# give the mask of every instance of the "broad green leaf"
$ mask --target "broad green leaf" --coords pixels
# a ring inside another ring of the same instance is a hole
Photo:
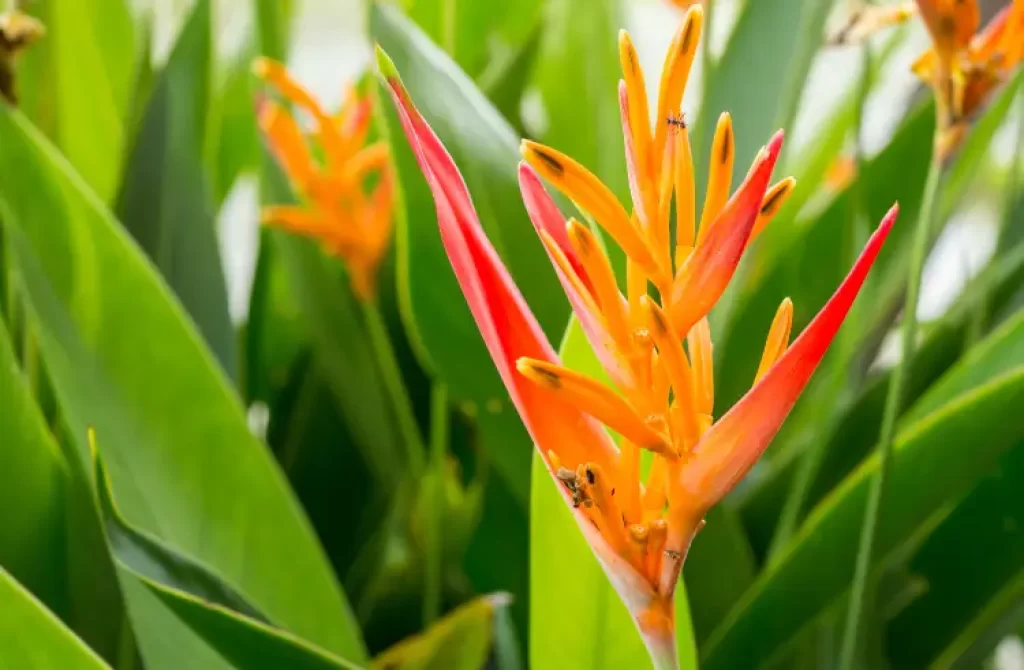
[[[73,439],[79,441],[80,453],[88,424],[103,436],[107,466],[123,513],[131,523],[215,570],[278,624],[333,651],[357,659],[363,656],[358,630],[311,529],[267,449],[249,433],[237,397],[182,309],[138,248],[58,153],[20,114],[4,109],[0,116],[0,207],[33,315],[38,320],[41,349]]]
[[[538,57],[542,33],[542,26],[538,23],[529,37],[514,54],[510,55],[501,68],[490,67],[485,76],[478,81],[478,85],[501,115],[509,121],[517,132],[524,133],[524,125],[522,117],[522,102]]]
[[[697,194],[703,194],[706,182],[706,169],[716,122],[720,113],[727,110],[732,115],[735,132],[736,169],[733,183],[738,183],[746,172],[745,167],[775,130],[784,105],[791,105],[793,98],[799,99],[804,78],[798,73],[808,71],[815,44],[820,41],[824,16],[805,19],[804,14],[828,14],[819,10],[824,3],[807,3],[796,0],[779,0],[775,2],[745,2],[723,53],[713,66],[705,84],[693,145],[697,180]],[[717,11],[711,10],[712,23]]]
[[[246,47],[235,61],[229,64],[220,82],[211,92],[211,103],[209,129],[205,149],[206,163],[211,177],[214,203],[222,203],[241,174],[258,168],[260,159],[260,146],[254,110],[251,67],[252,52]]]
[[[158,76],[127,163],[126,177],[121,189],[117,210],[122,222],[159,270],[194,320],[207,343],[229,376],[235,377],[235,334],[229,317],[224,275],[217,245],[213,214],[202,158],[211,63],[211,20],[209,0],[200,0],[195,6],[163,70]]]
[[[579,529],[539,454],[534,453],[530,511],[530,634],[529,667],[535,670],[556,670],[572,667],[601,668],[650,668],[651,661],[631,616],[615,591]],[[563,343],[560,357],[567,366],[600,377],[605,375],[577,323],[573,319]],[[696,650],[685,587],[681,580],[676,589],[676,630],[679,659],[682,668],[696,668]]]
[[[446,51],[464,72],[478,80],[488,77],[492,68],[498,67],[527,40],[542,5],[541,0],[524,0],[513,3],[492,3],[461,0],[402,0],[406,13],[432,41]]]
[[[103,201],[108,202],[115,196],[120,177],[123,154],[127,136],[125,122],[129,113],[135,71],[134,22],[127,0],[47,0],[29,9],[37,13],[48,29],[45,38],[29,52],[20,81],[25,94],[25,106],[34,119],[48,132],[68,159]]]
[[[993,647],[1007,636],[1020,635],[1021,623],[1024,619],[1024,570],[1020,570],[1014,579],[1010,580],[988,603],[935,660],[934,667],[966,668],[977,667],[988,657]]]
[[[26,589],[13,578],[4,568],[0,567],[0,651],[0,665],[12,668],[59,668],[63,670],[101,670],[109,667],[84,643],[71,632]]]
[[[617,86],[621,76],[616,35],[622,24],[621,9],[619,0],[554,0],[546,3],[542,39],[532,82],[542,105],[543,125],[536,130],[539,140],[569,155],[592,171],[622,199],[629,195],[617,91]],[[618,275],[624,278],[625,256],[616,245],[610,245],[609,256]]]
[[[5,328],[0,319],[0,418],[0,503],[6,511],[3,531],[0,535],[0,564],[14,575],[96,651],[107,658],[112,658],[123,635],[121,630],[122,604],[111,561],[83,471],[78,463],[66,459],[30,395],[24,379],[15,362]]]
[[[182,667],[223,668],[242,670],[259,667],[304,670],[356,670],[360,667],[291,634],[226,608],[146,578],[122,565],[120,575],[129,597],[136,623],[152,633],[146,637],[148,645],[143,647],[143,655],[150,667],[173,669]]]
[[[428,670],[434,668],[443,668],[453,670],[476,670],[485,667],[494,641],[493,631],[498,610],[508,605],[508,595],[496,594],[478,598],[457,608],[422,633],[399,643],[386,650],[374,659],[371,667],[382,670]]]
[[[1024,498],[1020,494],[1020,484],[1024,479],[1024,442],[1019,442],[1016,447],[1002,458],[998,470],[983,480],[930,535],[910,562],[909,569],[912,575],[927,585],[924,594],[896,616],[886,627],[888,657],[897,667],[923,667],[931,664],[947,645],[984,610],[990,599],[998,597],[999,591],[1016,580],[1024,561]]]
[[[207,567],[178,552],[143,531],[132,527],[118,511],[111,489],[111,485],[96,445],[90,445],[94,462],[94,480],[96,484],[98,501],[111,551],[120,563],[144,578],[173,587],[201,598],[205,601],[225,607],[258,619],[265,620],[244,598]]]
[[[516,175],[517,141],[513,131],[452,61],[392,7],[375,4],[371,11],[371,33],[392,58],[414,100],[447,147],[466,180],[482,224],[549,338],[560,336],[568,313],[568,305],[521,202]],[[393,149],[404,192],[407,220],[400,220],[396,234],[400,302],[405,319],[439,376],[447,384],[453,401],[474,411],[494,463],[524,507],[528,496],[529,468],[529,442],[474,323],[441,244],[432,198],[390,106],[386,105]]]
[[[62,456],[32,396],[27,381],[19,368],[2,318],[0,318],[0,446],[0,509],[4,510],[3,530],[0,534],[0,564],[53,609],[60,612],[64,605],[63,571],[65,557],[63,549],[64,521],[63,513],[65,464]]]
[[[703,653],[704,669],[747,667],[766,659],[849,587],[869,484],[878,466],[877,456],[870,457],[816,508],[780,556],[767,568],[712,635]],[[976,483],[994,462],[1024,437],[1024,425],[1003,420],[1024,400],[1024,365],[1008,369],[1002,376],[961,396],[917,422],[902,429],[896,438],[888,489],[891,493],[878,529],[877,552],[879,561],[896,549],[945,502],[956,497]]]

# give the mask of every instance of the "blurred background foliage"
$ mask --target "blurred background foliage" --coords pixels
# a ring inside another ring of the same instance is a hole
[[[622,606],[594,571],[572,568],[578,542],[531,492],[531,445],[481,340],[440,244],[432,199],[368,64],[373,41],[388,50],[420,108],[460,166],[486,230],[553,344],[561,342],[570,311],[520,202],[515,170],[519,137],[537,138],[578,158],[624,198],[628,195],[616,99],[616,29],[630,27],[644,67],[653,74],[682,12],[657,0],[401,0],[393,5],[345,0],[28,0],[10,3],[43,22],[47,34],[16,62],[18,105],[0,108],[0,573],[0,666],[14,668],[468,668],[645,667],[650,663]],[[755,246],[713,317],[719,415],[748,388],[776,305],[791,296],[796,332],[822,307],[872,226],[896,199],[903,210],[872,279],[811,385],[761,462],[731,497],[711,511],[684,568],[690,620],[683,625],[684,663],[706,667],[831,667],[836,658],[889,378],[901,355],[896,340],[913,226],[921,205],[934,128],[932,103],[908,67],[927,40],[918,21],[880,33],[865,47],[825,48],[824,37],[848,11],[844,2],[717,0],[706,10],[710,30],[684,101],[702,179],[717,114],[731,111],[741,163],[779,126],[789,134],[782,172],[799,178],[796,193]],[[871,569],[878,578],[862,667],[972,667],[1024,658],[1024,203],[1024,74],[1016,73],[977,118],[962,148],[948,160],[917,313],[921,320]],[[337,107],[346,80],[374,100],[371,136],[389,142],[401,187],[394,214],[395,232],[372,305],[352,294],[344,266],[311,241],[259,225],[259,206],[295,197],[260,138],[254,110],[266,92],[249,70],[258,54],[283,60],[327,107]],[[403,435],[396,387],[412,407],[418,445]],[[985,19],[1006,3],[981,2]]]

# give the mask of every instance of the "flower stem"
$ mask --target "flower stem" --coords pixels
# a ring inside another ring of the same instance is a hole
[[[431,512],[427,515],[426,542],[425,583],[423,606],[423,623],[425,628],[436,620],[441,611],[443,572],[442,558],[443,550],[442,531],[445,513],[445,484],[444,471],[449,425],[447,386],[440,382],[435,382],[431,394],[431,419],[429,453],[429,465],[430,475],[424,479],[431,486],[429,508]]]
[[[396,356],[377,302],[373,300],[367,300],[363,302],[366,326],[368,327],[370,340],[386,390],[391,399],[400,434],[406,449],[409,467],[412,474],[419,477],[425,467],[423,442],[416,421],[412,403],[402,378]]]
[[[933,154],[926,181],[922,206],[915,231],[910,255],[901,336],[901,357],[891,377],[884,411],[880,439],[876,448],[879,459],[878,469],[869,490],[843,638],[839,666],[840,670],[850,670],[854,665],[859,646],[859,624],[868,601],[873,600],[874,584],[870,583],[870,570],[888,473],[890,467],[895,428],[910,370],[917,331],[917,306],[921,282],[921,276],[936,208],[941,174],[941,160]]]

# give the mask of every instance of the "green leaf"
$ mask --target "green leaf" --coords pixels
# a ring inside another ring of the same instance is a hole
[[[819,10],[822,3],[807,3],[795,0],[773,2],[748,2],[743,5],[724,52],[713,66],[710,76],[706,80],[694,140],[698,195],[705,192],[707,167],[717,117],[725,110],[731,113],[735,130],[735,154],[737,162],[733,183],[738,183],[745,173],[745,166],[776,129],[783,111],[781,106],[791,104],[794,96],[798,99],[805,77],[800,77],[799,72],[808,70],[815,43],[821,40],[823,16],[804,19],[805,14],[828,14]],[[713,24],[718,11],[708,11]]]
[[[113,658],[121,637],[122,604],[111,561],[80,463],[67,460],[34,403],[21,372],[17,367],[4,325],[0,319],[0,407],[4,407],[0,427],[0,503],[5,511],[4,533],[0,533],[0,562],[96,651],[106,658]]]
[[[119,562],[144,578],[173,587],[208,601],[264,621],[265,617],[261,614],[241,595],[205,566],[176,551],[159,540],[133,527],[122,517],[115,504],[109,478],[103,465],[97,445],[90,443],[99,506],[111,551]]]
[[[1024,571],[1022,569],[1006,586],[993,596],[977,615],[935,660],[934,667],[980,667],[983,660],[987,659],[993,647],[1009,635],[1019,636],[1021,625],[1024,618]]]
[[[617,92],[617,85],[621,75],[615,36],[623,21],[619,0],[555,0],[546,4],[542,38],[531,87],[539,94],[544,122],[541,128],[534,129],[539,140],[571,156],[592,171],[621,198],[628,198],[628,185]],[[626,258],[617,245],[608,245],[609,256],[617,275],[624,277]]]
[[[126,177],[121,189],[117,210],[124,225],[158,268],[190,314],[223,368],[233,377],[236,369],[234,330],[229,316],[224,275],[219,255],[212,207],[205,178],[202,151],[206,122],[211,52],[211,12],[208,0],[201,0],[194,7],[163,71],[159,74],[128,161]]]
[[[510,52],[514,52],[527,39],[541,8],[541,0],[524,0],[514,3],[490,3],[467,0],[405,0],[406,14],[436,44],[440,45],[467,74],[478,80],[487,78],[491,68],[500,63]]]
[[[70,631],[27,590],[14,579],[4,568],[0,567],[0,645],[5,666],[13,668],[60,668],[64,670],[88,670],[110,668],[93,651]]]
[[[51,608],[60,612],[64,595],[63,574],[65,555],[62,549],[64,532],[64,460],[32,396],[26,380],[19,368],[2,318],[0,319],[0,440],[0,509],[4,510],[3,531],[0,535],[0,564]]]
[[[260,160],[260,149],[257,125],[254,110],[251,66],[252,56],[249,48],[243,49],[239,57],[229,65],[223,79],[211,94],[210,129],[205,148],[206,163],[211,177],[214,202],[221,204],[231,190],[239,176],[246,172],[257,170]]]
[[[1020,482],[1024,480],[1024,442],[1019,442],[1016,447],[1002,458],[998,470],[982,481],[930,535],[910,562],[909,568],[913,576],[927,585],[924,594],[892,620],[886,628],[888,658],[898,667],[922,667],[931,665],[947,645],[983,611],[990,600],[996,598],[1002,589],[1013,584],[1024,562],[1024,498],[1020,494]]]
[[[38,319],[41,350],[73,439],[79,440],[80,455],[88,462],[82,443],[88,425],[94,425],[105,446],[106,462],[122,511],[130,522],[218,572],[278,624],[333,651],[359,659],[364,653],[350,611],[307,522],[267,449],[249,433],[238,399],[187,317],[147,260],[61,157],[20,114],[5,109],[0,112],[0,206],[33,314]]]
[[[812,514],[780,556],[767,568],[712,635],[705,650],[703,667],[711,669],[751,666],[769,657],[849,586],[868,489],[879,462],[874,455],[846,479]],[[1004,452],[1024,437],[1024,426],[1003,419],[1024,400],[1024,365],[1007,370],[1002,376],[960,397],[899,432],[895,442],[886,513],[880,521],[876,548],[879,561],[897,548],[944,503],[971,487]]]
[[[67,157],[102,200],[109,202],[115,195],[119,181],[126,138],[125,122],[130,108],[136,53],[134,47],[134,23],[128,2],[124,0],[83,0],[75,2],[49,0],[37,8],[32,6],[46,26],[48,34],[27,55],[19,80],[24,91],[25,109],[45,128]]]
[[[161,668],[190,667],[242,669],[262,667],[302,670],[356,670],[360,667],[291,634],[226,608],[146,578],[122,565],[120,576],[135,612],[135,620],[150,631],[163,633],[146,637],[153,642],[143,650],[148,662]]]
[[[738,514],[730,505],[727,500],[708,511],[705,517],[706,525],[696,536],[687,554],[683,571],[695,637],[698,642],[703,641],[754,581],[758,568],[756,561]]]
[[[371,12],[371,33],[393,59],[411,95],[451,154],[466,180],[485,231],[508,268],[549,338],[560,336],[568,313],[567,303],[522,204],[516,179],[517,141],[514,132],[448,58],[394,8],[375,4]],[[516,498],[525,505],[528,496],[529,468],[529,441],[515,413],[458,286],[440,240],[433,201],[392,110],[387,106],[394,154],[403,187],[407,220],[399,219],[396,235],[400,303],[405,321],[439,375],[448,386],[453,401],[475,413],[498,472],[508,480]]]
[[[573,667],[600,668],[650,668],[650,658],[631,616],[615,591],[579,529],[539,454],[535,452],[533,460],[533,479],[530,509],[530,630],[529,667],[535,670],[559,669]],[[575,318],[570,324],[560,353],[565,365],[601,378],[605,375]],[[684,583],[680,582],[676,589],[676,634],[681,668],[697,668],[696,649]]]
[[[428,670],[432,668],[443,668],[453,670],[475,670],[485,667],[494,639],[495,619],[499,611],[509,603],[508,595],[495,594],[477,598],[454,610],[421,634],[405,640],[389,648],[374,659],[372,667],[381,670]]]
[[[389,489],[396,486],[406,467],[402,439],[393,419],[391,402],[383,385],[365,323],[365,308],[355,296],[342,264],[322,252],[317,243],[283,231],[273,230],[262,238],[270,243],[267,248],[284,270],[293,303],[297,304],[303,317],[324,378],[333,392],[346,424],[376,480]],[[263,165],[264,199],[276,203],[294,201],[282,174],[265,154]],[[275,336],[271,327],[268,335]]]

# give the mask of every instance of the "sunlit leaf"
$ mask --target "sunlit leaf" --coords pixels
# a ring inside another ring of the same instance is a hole
[[[497,594],[478,598],[461,606],[440,620],[421,634],[403,641],[386,650],[374,659],[371,667],[380,670],[428,670],[434,668],[444,668],[452,670],[476,670],[485,666],[493,643],[493,631],[497,611],[509,604],[507,595]]]
[[[137,247],[58,154],[21,115],[4,109],[0,114],[0,205],[32,312],[38,321],[40,346],[72,436],[82,448],[87,425],[94,425],[103,439],[107,465],[122,512],[129,521],[217,571],[277,623],[327,648],[359,659],[363,654],[357,628],[310,528],[267,449],[250,435],[237,398],[184,312]]]

